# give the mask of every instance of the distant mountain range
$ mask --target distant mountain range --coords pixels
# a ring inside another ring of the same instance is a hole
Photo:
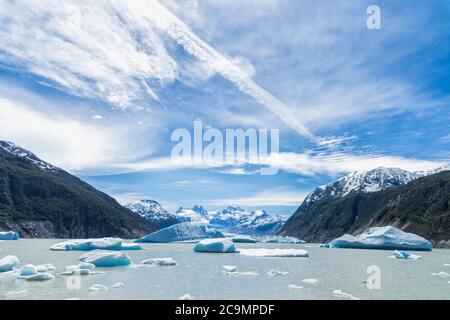
[[[183,222],[174,215],[170,213],[160,205],[157,201],[151,200],[138,200],[133,202],[126,205],[125,207],[138,214],[160,228],[164,228],[172,225],[178,223]]]
[[[438,247],[450,247],[450,172],[445,168],[441,168],[432,172],[410,172],[396,168],[379,168],[366,172],[355,172],[345,176],[327,185],[316,188],[303,202],[293,215],[278,232],[279,234],[294,236],[310,242],[327,242],[346,233],[355,234],[359,233],[370,227],[391,225],[408,232],[416,233],[430,240]]]
[[[160,204],[153,200],[140,200],[125,206],[128,208],[148,219],[153,223],[160,225],[157,221],[161,219],[161,212],[164,212],[164,217],[170,216],[171,221],[175,224],[177,220],[180,222],[189,222],[202,223],[214,228],[221,229],[233,233],[256,235],[262,235],[271,234],[278,230],[284,224],[285,219],[279,216],[266,213],[264,210],[247,211],[236,205],[229,206],[222,210],[207,211],[201,206],[197,205],[192,208],[185,208],[181,207],[173,214],[168,213],[164,208],[163,210]],[[152,206],[146,206],[145,203],[152,203]]]
[[[22,237],[59,238],[83,238],[113,236],[127,238],[134,238],[142,236],[158,229],[158,227],[130,210],[123,207],[112,198],[72,175],[36,157],[33,153],[18,146],[11,142],[0,141],[0,230],[11,230],[18,231]]]

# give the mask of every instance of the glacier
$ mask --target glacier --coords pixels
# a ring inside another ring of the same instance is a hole
[[[20,238],[18,233],[14,231],[7,231],[5,232],[0,232],[0,240],[19,240]]]
[[[252,249],[241,249],[239,250],[240,254],[245,256],[264,257],[307,257],[309,256],[308,251],[300,249],[282,249],[276,248],[272,249],[260,248],[256,248]]]
[[[122,239],[118,238],[100,238],[96,239],[89,239],[69,240],[54,244],[55,245],[50,246],[50,250],[55,251],[89,251],[97,249],[110,250],[140,250],[143,248],[141,246],[133,243],[125,243]]]
[[[176,242],[198,240],[212,238],[224,238],[224,235],[219,231],[210,228],[202,224],[190,223],[186,222],[173,225],[169,227],[159,230],[139,239],[135,240],[135,242],[140,243],[144,242],[157,243],[161,243]]]
[[[11,271],[18,265],[19,265],[20,261],[16,256],[9,255],[5,257],[1,259],[0,260],[0,273]]]
[[[114,251],[94,250],[86,253],[80,256],[79,259],[80,261],[89,263],[93,264],[97,267],[110,267],[123,266],[127,266],[131,264],[131,260],[128,256],[121,252]]]
[[[329,245],[335,248],[371,249],[400,250],[407,250],[430,251],[432,250],[432,243],[416,234],[408,233],[391,226],[387,226],[385,227],[374,227],[356,236],[354,236],[347,234],[331,241]]]
[[[194,246],[194,251],[197,252],[223,253],[236,253],[237,251],[235,246],[233,242],[228,239],[224,238],[219,238],[217,239],[206,239],[201,241]]]

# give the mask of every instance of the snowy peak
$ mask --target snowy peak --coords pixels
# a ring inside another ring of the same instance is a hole
[[[150,221],[159,227],[167,227],[174,224],[179,222],[174,215],[170,213],[160,205],[157,201],[144,199],[145,200],[138,200],[128,204],[125,207]]]
[[[12,155],[23,159],[32,164],[36,166],[42,170],[50,172],[54,172],[61,171],[61,169],[55,167],[44,161],[40,159],[31,152],[18,146],[12,142],[4,141],[0,141],[0,149],[4,150]]]
[[[182,222],[196,222],[207,223],[208,221],[208,211],[203,208],[202,206],[196,205],[192,208],[185,208],[181,207],[177,210],[175,214],[178,220]]]
[[[308,207],[315,202],[325,197],[341,198],[353,192],[360,192],[369,193],[396,187],[409,183],[409,182],[422,176],[420,174],[411,172],[398,168],[390,168],[380,167],[369,171],[355,171],[331,183],[317,188],[305,198],[303,204]]]

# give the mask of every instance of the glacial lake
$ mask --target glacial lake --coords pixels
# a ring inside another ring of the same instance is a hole
[[[48,281],[36,282],[17,279],[13,274],[0,274],[0,299],[67,299],[71,298],[88,299],[176,299],[188,293],[196,299],[340,299],[333,295],[333,290],[340,290],[362,299],[450,299],[450,278],[431,274],[442,272],[450,273],[450,254],[450,250],[436,249],[431,252],[412,252],[423,257],[419,260],[399,260],[391,258],[392,251],[370,250],[333,249],[320,248],[315,244],[308,245],[290,244],[236,244],[242,248],[295,248],[308,250],[310,258],[250,257],[237,254],[223,254],[197,253],[192,250],[193,243],[182,244],[142,244],[145,250],[124,252],[138,265],[143,259],[169,257],[174,258],[179,265],[170,267],[162,266],[139,268],[128,267],[96,268],[96,272],[104,270],[105,274],[81,276],[79,288],[69,289],[67,285],[68,276],[60,276]],[[56,268],[53,274],[64,271],[66,266],[78,264],[78,257],[84,252],[76,251],[60,252],[50,251],[47,247],[60,241],[53,239],[38,240],[0,241],[0,258],[9,255],[16,255],[21,261],[20,265],[52,263]],[[369,276],[367,268],[373,265],[380,267],[380,289],[368,290],[366,282]],[[223,265],[236,266],[238,272],[253,272],[259,275],[228,275],[223,272]],[[93,292],[88,290],[94,284],[108,285],[109,290]],[[269,276],[265,274],[271,269],[289,272],[287,276]],[[303,283],[302,279],[318,279],[317,284]],[[124,288],[111,288],[112,284],[123,282]],[[304,288],[292,289],[288,285],[302,286]]]

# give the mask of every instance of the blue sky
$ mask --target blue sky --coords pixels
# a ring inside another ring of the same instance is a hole
[[[75,174],[124,203],[133,199],[148,198],[157,200],[170,209],[202,204],[211,209],[234,203],[250,208],[264,208],[277,213],[290,214],[313,188],[354,170],[367,170],[380,166],[401,167],[408,170],[427,170],[447,164],[450,158],[450,62],[450,5],[448,1],[344,1],[250,0],[72,1],[65,1],[56,7],[45,1],[0,1],[0,139],[10,140],[31,150],[42,158]],[[169,154],[174,144],[169,137],[176,128],[192,129],[194,120],[202,120],[205,125],[223,130],[227,128],[257,128],[280,129],[280,156],[276,164],[280,169],[277,175],[265,176],[257,174],[252,166],[244,163],[234,167],[215,167],[172,164]],[[366,8],[373,3],[381,8],[382,30],[368,30]]]

